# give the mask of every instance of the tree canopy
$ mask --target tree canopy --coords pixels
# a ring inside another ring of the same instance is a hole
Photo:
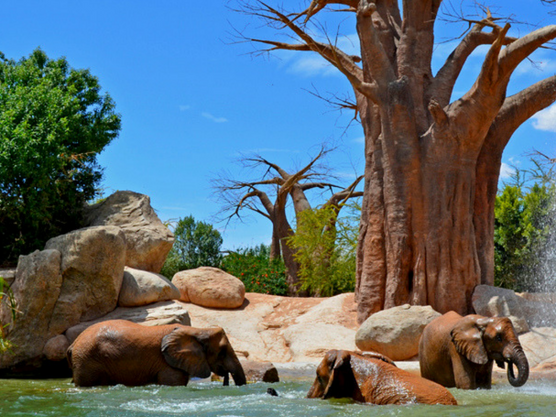
[[[0,53],[0,236],[0,264],[16,261],[18,255],[42,248],[46,240],[56,235],[67,232],[80,225],[82,205],[97,194],[102,172],[97,162],[97,156],[119,133],[121,122],[120,117],[115,111],[115,105],[108,93],[102,94],[98,79],[87,70],[72,68],[65,58],[52,60],[38,48],[28,56],[18,61],[10,60]]]
[[[205,266],[220,267],[222,256],[220,250],[223,240],[219,231],[210,224],[202,221],[196,221],[192,215],[179,219],[176,225],[174,232],[174,245],[169,253],[165,264],[161,273],[171,279],[175,273],[184,270]]]

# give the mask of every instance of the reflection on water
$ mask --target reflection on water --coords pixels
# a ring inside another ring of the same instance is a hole
[[[491,390],[472,391],[450,390],[461,405],[456,407],[415,405],[411,406],[376,406],[359,404],[346,400],[325,400],[304,398],[312,381],[283,382],[270,385],[278,391],[280,397],[272,397],[265,393],[269,384],[258,383],[240,387],[224,387],[217,383],[193,383],[185,387],[170,387],[152,386],[131,388],[122,386],[93,388],[75,388],[69,380],[0,380],[0,413],[1,417],[24,416],[78,416],[97,417],[120,416],[129,417],[170,416],[229,417],[246,416],[402,416],[406,417],[419,416],[433,417],[438,416],[486,416],[490,417],[527,416],[556,416],[556,381],[533,381],[518,389],[502,383]]]

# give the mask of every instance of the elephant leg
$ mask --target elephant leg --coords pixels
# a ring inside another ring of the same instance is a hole
[[[455,387],[462,389],[477,389],[476,378],[476,371],[470,363],[466,360],[460,356],[452,359],[453,373],[454,371]]]
[[[476,382],[477,388],[490,389],[492,384],[492,372],[493,364],[494,363],[490,362],[485,365],[481,366],[476,373]]]
[[[161,385],[178,386],[184,386],[188,384],[189,378],[188,374],[180,370],[171,367],[167,367],[159,371],[157,375],[157,383]]]

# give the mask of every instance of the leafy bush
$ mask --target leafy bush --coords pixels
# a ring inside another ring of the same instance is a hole
[[[2,238],[0,245],[0,263],[13,264],[19,255],[43,248],[45,241],[52,237],[80,227],[83,203],[96,196],[102,172],[96,160],[98,154],[118,135],[120,128],[120,117],[115,112],[115,105],[108,94],[101,95],[98,79],[87,70],[72,69],[65,59],[51,60],[38,48],[29,57],[16,61],[7,59],[0,52],[0,234]]]
[[[161,274],[171,279],[175,273],[184,270],[205,266],[220,267],[222,257],[220,250],[223,240],[219,231],[215,229],[210,224],[200,221],[198,222],[190,215],[178,221],[174,231],[175,242],[170,252],[162,269]]]
[[[300,265],[298,274],[301,282],[301,289],[309,291],[312,295],[321,296],[330,296],[341,293],[353,291],[355,286],[356,248],[359,225],[360,208],[357,203],[351,203],[347,208],[347,213],[344,217],[338,218],[336,210],[331,205],[317,209],[309,209],[299,213],[296,233],[288,239],[288,245],[296,250],[295,259]]]
[[[247,292],[253,292],[270,294],[275,295],[286,295],[288,288],[286,282],[286,276],[284,263],[281,259],[273,260],[270,259],[270,247],[262,244],[253,248],[240,249],[235,252],[231,252],[224,257],[222,261],[222,269],[240,279],[244,284]]]

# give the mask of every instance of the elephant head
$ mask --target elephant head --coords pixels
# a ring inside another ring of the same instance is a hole
[[[363,398],[351,367],[351,356],[348,351],[329,350],[326,354],[323,360],[321,361],[316,370],[317,376],[307,395],[308,398],[335,398],[350,397],[363,402]]]
[[[390,359],[376,352],[356,352],[340,350],[329,350],[318,366],[316,378],[307,395],[308,398],[351,398],[357,401],[380,405],[389,404],[415,404],[413,403],[454,405],[458,403],[448,390],[440,385],[398,368]]]
[[[242,367],[223,329],[219,327],[204,329],[179,326],[170,333],[163,337],[161,345],[161,350],[165,360],[172,367],[183,370],[193,377],[208,378],[212,372],[224,378],[224,386],[229,384],[229,373],[231,373],[236,385],[246,385],[246,378]]]
[[[461,319],[451,331],[451,337],[457,351],[473,363],[483,365],[491,361],[495,361],[499,367],[504,368],[505,362],[508,362],[507,376],[511,385],[515,387],[522,386],[527,381],[529,373],[529,365],[510,319],[503,317],[490,318],[476,315],[469,315]],[[518,377],[515,376],[513,366],[516,365],[518,370]]]
[[[380,360],[395,366],[395,364],[388,358],[376,352],[367,352],[356,356],[355,360],[357,364],[352,363],[354,354],[350,351],[338,350],[331,350],[326,353],[324,358],[318,366],[316,371],[317,376],[307,395],[308,398],[351,398],[363,402],[365,399],[361,391],[360,386],[365,380],[367,376],[368,370],[365,365],[367,360],[374,359]],[[362,366],[360,357],[364,357],[365,361]],[[353,369],[354,365],[358,369],[356,373]]]

